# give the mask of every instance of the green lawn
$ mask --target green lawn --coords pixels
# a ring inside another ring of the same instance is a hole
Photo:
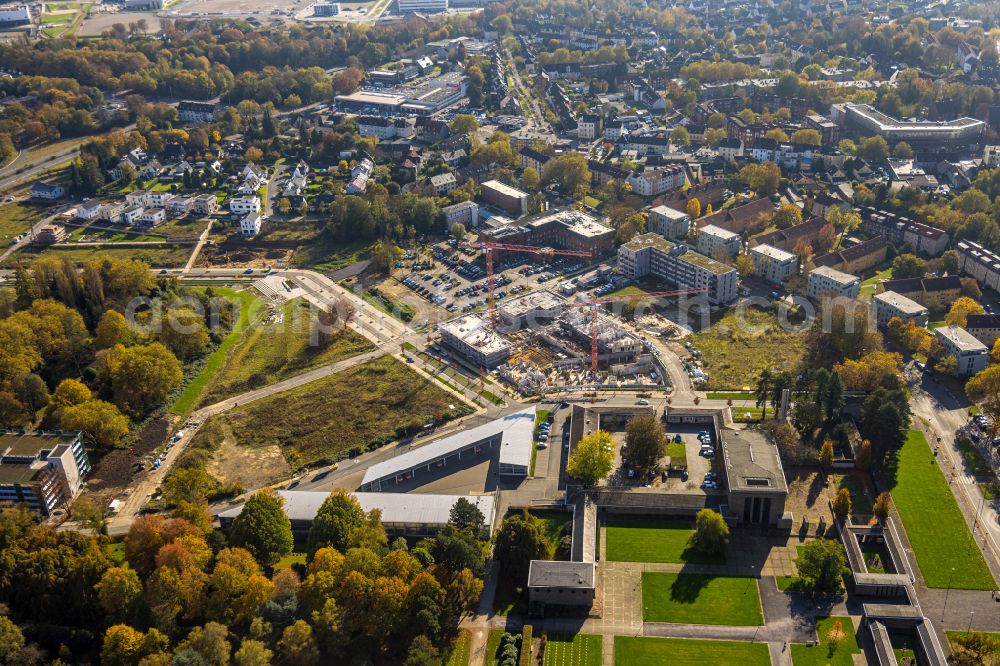
[[[22,264],[31,264],[41,255],[69,259],[74,262],[80,263],[104,256],[108,256],[120,259],[135,259],[143,261],[155,268],[168,267],[181,267],[187,262],[193,248],[189,245],[161,248],[116,248],[110,244],[98,247],[75,248],[71,247],[25,248],[11,255],[4,263],[4,267],[12,267]]]
[[[489,631],[486,647],[486,660],[485,662],[486,666],[499,666],[499,661],[496,657],[497,650],[499,649],[501,638],[505,632],[502,630],[494,629]]]
[[[276,314],[280,314],[280,321],[274,316],[255,326],[243,343],[231,355],[202,400],[207,405],[233,395],[267,385],[314,368],[374,350],[374,345],[361,335],[350,329],[345,329],[326,347],[319,347],[312,331],[315,315],[309,304],[302,300],[297,299],[286,303]]]
[[[799,644],[791,644],[791,655],[794,666],[853,666],[853,655],[861,652],[858,645],[853,624],[850,617],[825,617],[817,620],[816,625],[820,644],[814,646]],[[840,621],[839,636],[836,635],[836,622]]]
[[[448,660],[445,662],[445,666],[468,666],[469,664],[471,645],[471,635],[469,631],[462,629],[452,645]]]
[[[299,564],[305,565],[307,561],[307,553],[297,553],[293,552],[280,559],[273,567],[275,572],[284,568],[291,568],[292,565]]]
[[[19,202],[0,205],[0,246],[8,246],[14,237],[29,229],[33,225],[42,219],[47,211],[47,207],[36,204]]]
[[[706,389],[729,389],[753,384],[761,369],[777,367],[796,367],[805,354],[805,335],[783,330],[775,314],[754,308],[747,308],[741,318],[735,313],[728,314],[706,330],[690,336],[693,347],[701,352],[702,366],[709,377]]]
[[[601,635],[552,633],[548,635],[545,647],[545,666],[602,666],[602,639]]]
[[[615,636],[615,666],[718,666],[722,665],[757,666],[771,666],[768,644],[727,641],[622,636]]]
[[[862,281],[860,290],[859,299],[866,301],[870,301],[875,294],[878,282],[881,280],[890,279],[892,275],[892,269],[891,267],[878,271],[872,276]]]
[[[732,577],[666,572],[643,572],[642,578],[643,621],[688,624],[702,624],[744,626],[756,626],[764,623],[756,579],[744,577]]]
[[[686,446],[684,442],[670,442],[667,446],[667,455],[670,459],[670,465],[674,466],[687,467]]]
[[[203,427],[195,437],[231,437],[242,446],[279,445],[292,467],[335,462],[350,454],[374,449],[407,434],[412,434],[436,417],[450,418],[469,413],[470,409],[449,393],[391,356],[384,356],[299,387],[240,406],[212,419],[221,421],[221,427]],[[202,442],[200,447],[212,449],[218,442]]]
[[[934,588],[952,587],[960,589],[995,590],[996,584],[967,526],[946,480],[939,468],[922,432],[911,430],[897,456],[889,462],[886,477],[890,484],[893,501],[902,518],[903,525],[915,552],[918,565],[928,586]]]
[[[644,516],[629,517],[623,516],[609,516],[606,531],[606,558],[610,561],[721,564],[725,564],[725,555],[707,556],[692,551],[688,546],[688,541],[693,531],[692,521]]]
[[[230,351],[259,312],[262,304],[250,291],[236,291],[230,288],[213,288],[216,294],[230,299],[239,305],[239,318],[221,343],[208,358],[201,373],[191,381],[171,407],[170,411],[176,414],[185,415],[191,411],[210,380],[218,375],[228,357]]]
[[[736,401],[751,400],[756,401],[755,393],[743,391],[711,391],[707,393],[707,399],[730,400]]]
[[[322,272],[338,270],[370,256],[371,244],[365,242],[337,243],[320,234],[315,237],[313,241],[301,244],[292,255],[291,266],[309,268]]]
[[[852,513],[859,515],[871,515],[873,511],[873,499],[871,493],[863,480],[854,474],[846,474],[842,475],[834,475],[835,482],[837,485],[838,489],[846,488],[850,492],[852,503]]]

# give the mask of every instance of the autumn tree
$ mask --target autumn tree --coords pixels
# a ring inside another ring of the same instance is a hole
[[[145,633],[123,624],[110,626],[105,633],[101,651],[101,662],[110,666],[134,666],[144,657],[155,654],[164,653],[169,645],[169,639],[164,635],[154,628]]]
[[[871,468],[872,460],[872,446],[870,441],[866,439],[861,442],[855,457],[855,466],[862,471],[867,471]]]
[[[60,423],[61,429],[67,431],[80,431],[86,443],[99,449],[108,449],[124,446],[124,437],[129,433],[129,421],[113,404],[100,400],[89,400],[82,403],[66,407],[62,412]]]
[[[501,568],[502,574],[517,585],[523,585],[527,578],[529,565],[532,560],[549,559],[550,547],[539,522],[528,514],[511,516],[504,520],[495,538],[494,556]]]
[[[127,344],[131,337],[131,332],[127,321],[123,315],[116,311],[109,309],[102,315],[95,330],[94,341],[95,346],[99,349],[111,348],[118,344]]]
[[[744,279],[754,274],[755,266],[751,257],[746,254],[737,254],[735,261],[736,269],[740,277]]]
[[[585,157],[577,152],[571,151],[552,159],[544,165],[541,176],[542,182],[546,184],[556,184],[560,192],[566,195],[581,198],[588,193],[591,179],[591,174]]]
[[[627,466],[642,474],[656,469],[661,458],[665,455],[667,443],[665,433],[658,420],[653,414],[639,414],[632,418],[626,426],[626,439],[623,460]]]
[[[592,433],[583,437],[578,443],[574,451],[567,461],[566,470],[568,474],[579,481],[585,486],[593,486],[606,477],[612,472],[614,458],[613,449],[613,442],[610,434],[602,430],[597,430]]]
[[[841,544],[836,540],[824,538],[809,540],[802,548],[801,555],[796,561],[800,578],[804,581],[807,588],[819,592],[834,592],[841,588],[841,577],[847,569],[845,556]]]
[[[729,528],[722,515],[714,510],[705,508],[698,511],[696,515],[695,529],[689,538],[689,544],[697,551],[707,555],[716,555],[722,553],[728,543],[729,535]]]
[[[229,543],[234,546],[245,548],[260,562],[266,565],[270,565],[292,550],[293,542],[290,522],[283,508],[284,499],[272,492],[258,491],[247,500],[240,513],[233,521],[229,536]]]
[[[843,518],[851,513],[852,503],[850,492],[847,488],[841,488],[838,492],[832,504],[834,513],[839,517]]]
[[[701,215],[701,203],[696,197],[692,197],[686,204],[686,213],[693,219],[698,219]]]
[[[945,318],[946,324],[963,328],[967,327],[968,316],[972,314],[981,314],[985,312],[984,308],[976,301],[967,297],[960,297],[953,302]]]
[[[779,167],[772,161],[759,164],[750,164],[743,167],[739,172],[738,179],[746,186],[761,196],[769,196],[777,192],[781,176]]]
[[[966,395],[979,406],[981,410],[995,426],[1000,423],[1000,365],[990,365],[967,381],[965,387]]]
[[[786,229],[792,226],[799,225],[802,221],[802,209],[793,204],[782,204],[774,214],[772,221],[779,229]]]
[[[834,461],[834,453],[832,441],[826,439],[821,446],[819,454],[819,465],[825,470],[831,469]]]
[[[308,538],[308,549],[311,554],[322,548],[331,547],[343,552],[354,545],[355,532],[363,527],[365,520],[365,514],[355,496],[343,489],[335,489],[324,501],[310,527]]]
[[[880,522],[887,520],[891,510],[891,495],[887,492],[882,492],[877,497],[873,507],[873,513]]]

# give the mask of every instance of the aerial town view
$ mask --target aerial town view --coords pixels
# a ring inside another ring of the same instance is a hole
[[[982,0],[0,0],[0,664],[143,666],[1000,666],[1000,4]]]

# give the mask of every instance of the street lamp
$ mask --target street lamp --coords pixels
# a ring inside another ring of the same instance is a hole
[[[944,622],[947,607],[948,599],[950,592],[950,588],[952,577],[954,571],[954,567],[951,567],[950,570],[948,582],[948,586],[946,591],[946,595],[943,607],[941,621]]]

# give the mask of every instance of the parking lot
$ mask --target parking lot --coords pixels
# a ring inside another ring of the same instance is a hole
[[[437,244],[431,250],[432,262],[419,260],[411,255],[398,262],[396,268],[402,270],[394,275],[402,285],[427,301],[455,314],[470,312],[487,306],[488,294],[485,265],[478,250],[459,246],[454,240]],[[495,265],[494,286],[497,301],[543,286],[562,277],[585,270],[588,265],[573,258],[557,258],[551,262],[535,263],[522,256],[500,257]]]

